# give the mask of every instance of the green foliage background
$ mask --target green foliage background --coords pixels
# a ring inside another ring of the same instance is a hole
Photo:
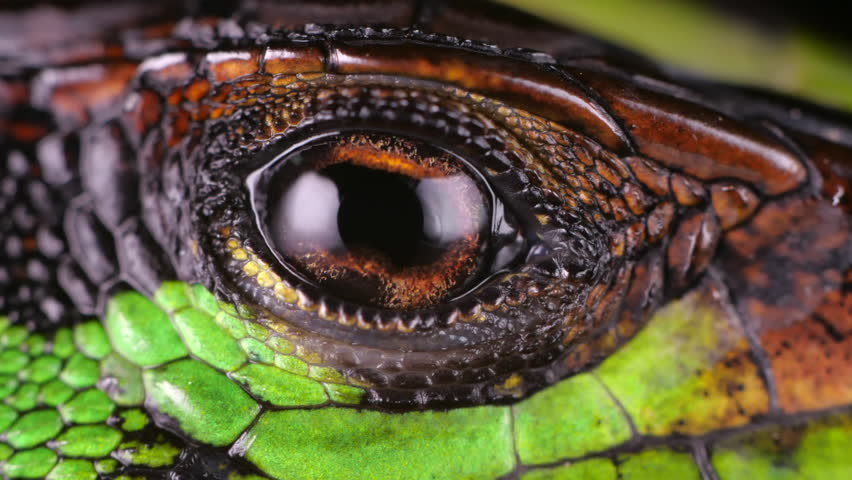
[[[766,87],[852,111],[852,45],[838,43],[817,32],[795,27],[768,29],[697,0],[499,0],[504,3],[579,29],[633,49],[664,62],[680,66],[707,76],[732,82]]]

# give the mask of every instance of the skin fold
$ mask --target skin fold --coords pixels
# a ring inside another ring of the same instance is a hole
[[[0,14],[0,203],[5,214],[0,229],[0,470],[6,478],[697,478],[845,478],[852,473],[852,292],[850,221],[852,121],[848,114],[756,89],[720,84],[674,71],[610,44],[490,2],[347,2],[225,2],[182,9],[170,4],[93,4],[13,10]],[[418,193],[452,232],[423,248],[394,211],[408,198],[402,185],[430,186],[436,194]],[[349,230],[294,228],[319,222],[329,184],[364,199],[370,210],[353,214],[361,245],[352,247]]]

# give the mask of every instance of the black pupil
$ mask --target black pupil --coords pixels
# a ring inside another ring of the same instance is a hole
[[[337,218],[339,233],[345,247],[351,250],[367,249],[386,255],[395,266],[404,267],[434,261],[427,245],[430,241],[424,231],[423,207],[416,191],[418,180],[404,175],[367,168],[346,163],[333,165],[318,172],[334,182],[338,189],[340,202]]]
[[[492,232],[493,199],[487,186],[462,156],[441,147],[405,137],[370,133],[352,133],[329,136],[285,153],[250,177],[248,185],[253,196],[254,210],[267,243],[289,271],[329,294],[364,305],[401,310],[427,307],[455,295],[473,279],[488,257]]]

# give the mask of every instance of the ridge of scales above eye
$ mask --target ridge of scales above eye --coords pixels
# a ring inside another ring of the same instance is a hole
[[[80,2],[60,7],[9,8],[0,16],[0,207],[0,361],[0,471],[5,478],[623,478],[846,478],[852,475],[852,336],[850,200],[852,120],[848,114],[776,94],[696,79],[604,42],[512,9],[484,2],[254,2],[190,5]]]

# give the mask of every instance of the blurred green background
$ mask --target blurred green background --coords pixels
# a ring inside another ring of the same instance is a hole
[[[779,13],[771,0],[760,3],[746,12],[727,3],[727,8],[720,8],[719,2],[689,0],[498,0],[558,23],[565,24],[635,50],[656,59],[717,79],[769,88],[852,111],[852,43],[820,27],[820,22],[803,23],[801,18],[779,18]],[[818,0],[812,0],[811,9],[824,7]],[[852,17],[849,23],[852,31]]]

